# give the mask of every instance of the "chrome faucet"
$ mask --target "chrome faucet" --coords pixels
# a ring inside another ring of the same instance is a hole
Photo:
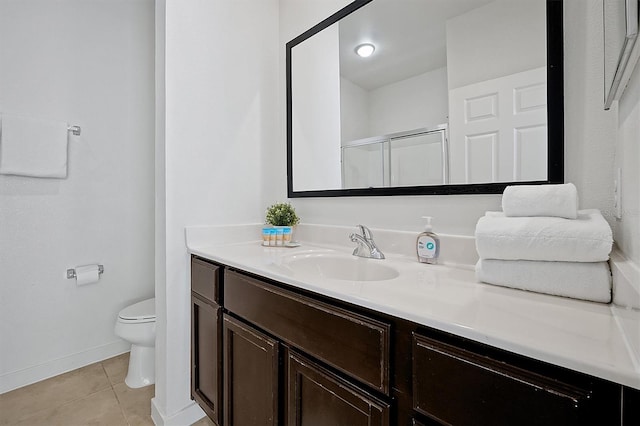
[[[374,241],[371,231],[365,225],[358,225],[359,228],[362,234],[354,233],[350,234],[351,241],[357,243],[357,245],[353,253],[354,256],[376,259],[385,259],[384,254],[379,250]]]

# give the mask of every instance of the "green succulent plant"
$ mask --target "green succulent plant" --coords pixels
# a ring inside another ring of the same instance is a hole
[[[266,223],[275,226],[294,226],[298,224],[300,219],[297,215],[293,206],[289,203],[276,203],[267,208],[266,213]]]

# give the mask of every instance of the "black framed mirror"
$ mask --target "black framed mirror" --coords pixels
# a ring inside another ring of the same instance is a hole
[[[316,197],[502,193],[506,185],[562,183],[564,162],[563,37],[563,6],[561,0],[356,0],[286,44],[287,148],[287,181],[289,198]],[[355,47],[371,42],[374,52],[368,57],[358,57]]]

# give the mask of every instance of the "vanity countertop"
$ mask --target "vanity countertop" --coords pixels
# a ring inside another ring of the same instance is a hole
[[[190,252],[201,257],[293,286],[354,304],[506,350],[635,388],[640,390],[640,367],[638,363],[636,348],[640,339],[640,312],[620,309],[610,305],[581,301],[477,283],[473,268],[421,264],[409,256],[390,255],[384,260],[360,259],[365,262],[381,262],[400,271],[398,278],[381,281],[351,281],[328,279],[317,274],[309,275],[294,274],[287,266],[288,259],[312,253],[326,252],[341,256],[352,256],[350,247],[302,245],[296,248],[264,247],[257,241],[241,243],[213,245],[200,241],[195,244],[187,244]]]

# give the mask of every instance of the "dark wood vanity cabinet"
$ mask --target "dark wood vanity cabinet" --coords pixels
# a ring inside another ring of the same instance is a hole
[[[246,378],[255,380],[258,389],[247,388],[244,397],[250,399],[243,406],[252,408],[254,391],[258,400],[273,395],[279,398],[282,409],[280,424],[303,426],[341,425],[350,426],[362,425],[385,426],[390,424],[390,403],[375,396],[371,390],[389,393],[389,331],[390,325],[272,285],[261,280],[238,272],[226,270],[224,276],[225,310],[238,319],[225,316],[224,362],[225,368],[225,401],[228,394],[235,395],[237,386],[229,374],[237,369],[233,365],[245,356],[244,364],[261,365],[262,377],[257,370]],[[273,423],[244,418],[240,423],[234,414],[241,406],[232,407],[225,403],[225,425],[253,425]],[[251,338],[253,347],[242,347],[243,355],[238,354],[237,344],[229,339],[227,327],[232,325],[238,335],[242,329],[247,339]],[[269,368],[264,357],[267,353],[276,357],[282,348],[280,372],[273,357]],[[272,385],[262,385],[270,374]],[[283,384],[281,389],[276,388],[278,376]],[[276,410],[272,416],[279,417]]]
[[[393,425],[510,425],[631,425],[638,417],[637,403],[639,392],[616,384],[508,352],[410,322],[284,285],[194,257],[192,261],[192,295],[193,309],[192,332],[192,396],[218,425],[232,426],[271,425],[309,426],[360,425],[374,426]]]

